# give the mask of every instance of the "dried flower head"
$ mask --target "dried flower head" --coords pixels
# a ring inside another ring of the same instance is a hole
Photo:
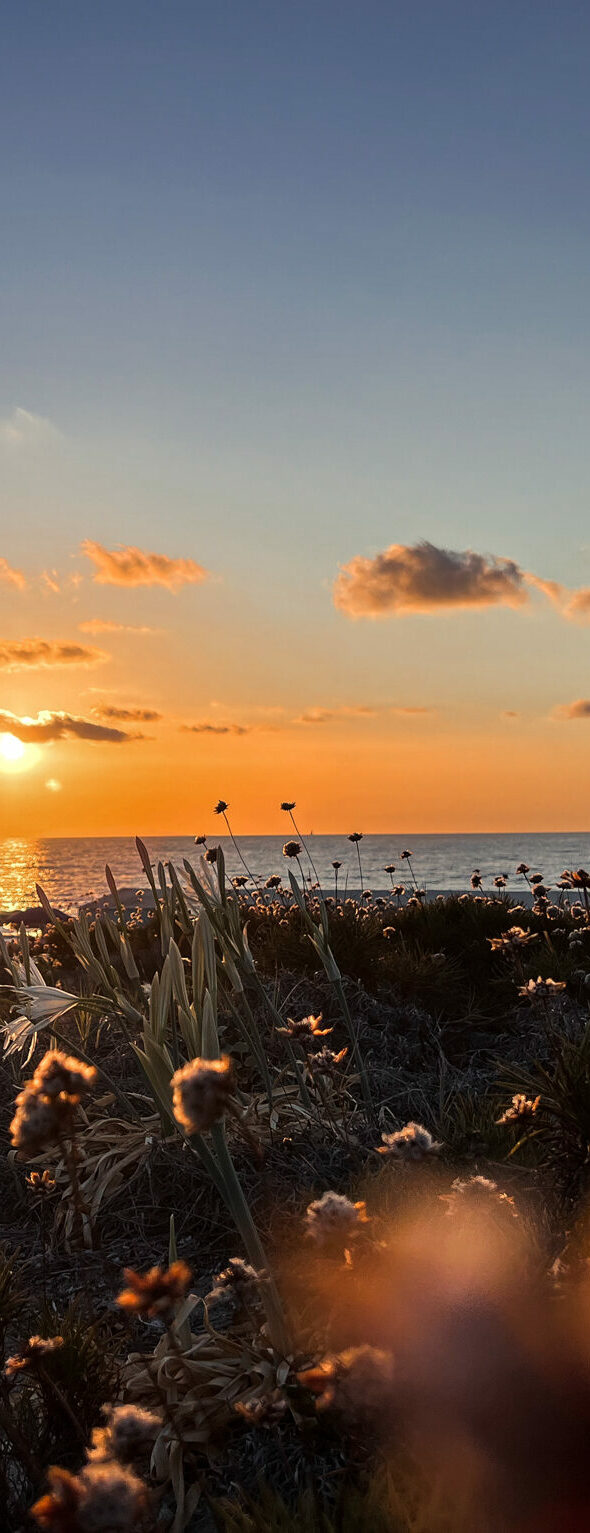
[[[341,868],[342,864],[339,860],[335,860],[331,863],[333,868],[336,872]]]
[[[351,843],[355,844],[360,842],[363,838],[363,833],[356,832],[348,835],[348,839]]]
[[[406,1161],[422,1161],[438,1155],[442,1148],[442,1144],[436,1141],[425,1127],[414,1122],[410,1122],[400,1130],[395,1132],[382,1134],[383,1145],[378,1148],[378,1153],[389,1158]]]
[[[321,1197],[310,1204],[306,1211],[305,1221],[306,1233],[319,1248],[344,1250],[349,1242],[357,1237],[361,1229],[368,1221],[365,1202],[361,1201],[354,1203],[345,1196],[328,1190]]]
[[[272,875],[266,880],[265,887],[269,889],[278,889],[281,884],[281,879],[280,875]]]
[[[471,877],[471,887],[474,889],[482,887],[482,878],[479,872],[474,871]]]
[[[227,1267],[215,1277],[215,1285],[208,1297],[212,1300],[217,1299],[230,1293],[242,1304],[249,1304],[260,1301],[260,1285],[264,1280],[264,1274],[257,1272],[255,1268],[241,1258],[230,1258]]]
[[[505,932],[496,937],[487,939],[491,947],[492,952],[499,952],[510,953],[537,940],[538,933],[528,931],[519,926],[512,926]]]
[[[214,812],[217,815],[222,815],[226,812],[229,807],[228,803],[220,799],[215,807]]]
[[[283,856],[289,859],[296,858],[301,855],[302,848],[299,842],[294,840],[292,840],[285,843],[283,847]]]
[[[324,1028],[320,1026],[323,1019],[321,1012],[318,1016],[310,1015],[298,1020],[289,1018],[285,1027],[277,1028],[277,1033],[288,1037],[292,1040],[300,1042],[304,1047],[311,1047],[315,1040],[327,1036],[334,1030],[330,1027]]]
[[[64,1342],[63,1337],[59,1336],[44,1338],[38,1335],[32,1335],[20,1352],[8,1358],[4,1368],[4,1374],[7,1379],[11,1379],[21,1372],[28,1372],[33,1373],[43,1366],[44,1360],[56,1351],[63,1348]]]
[[[452,1215],[469,1211],[485,1213],[497,1213],[508,1214],[513,1218],[518,1218],[518,1212],[511,1197],[499,1189],[495,1181],[480,1175],[476,1175],[466,1180],[458,1178],[453,1182],[450,1194],[442,1200],[447,1202],[447,1212]]]
[[[217,862],[218,858],[218,847],[211,847],[206,851],[205,855],[205,859],[208,863],[213,864]]]
[[[518,1123],[531,1118],[535,1115],[540,1102],[540,1095],[533,1099],[528,1099],[524,1093],[517,1093],[512,1098],[512,1103],[496,1121],[499,1125],[510,1123]]]
[[[31,1514],[39,1527],[51,1533],[128,1533],[137,1528],[147,1513],[149,1502],[145,1485],[132,1471],[112,1459],[107,1462],[98,1461],[86,1464],[77,1476],[57,1466],[48,1471],[49,1491],[31,1508]]]
[[[504,889],[506,886],[506,879],[501,875],[497,875],[499,876],[494,877],[493,882],[496,888],[500,889]]]
[[[332,1076],[348,1055],[348,1048],[345,1047],[337,1053],[325,1046],[315,1054],[310,1056],[309,1066],[313,1074],[324,1074],[328,1076]]]
[[[317,1396],[317,1410],[335,1410],[352,1422],[384,1415],[391,1423],[391,1409],[394,1398],[395,1372],[392,1353],[367,1345],[347,1349],[339,1354],[325,1359],[319,1367],[303,1371],[297,1375],[298,1382]]]
[[[176,1307],[185,1297],[191,1280],[191,1270],[184,1261],[175,1261],[167,1270],[155,1266],[143,1275],[130,1268],[124,1269],[124,1277],[128,1286],[116,1297],[119,1307],[144,1319],[161,1318],[165,1320],[172,1316]]]
[[[207,837],[204,835],[199,835],[194,838],[194,842],[196,846],[206,845]]]
[[[526,875],[530,871],[529,867],[526,863],[522,862],[517,866],[516,871],[517,875]]]
[[[106,1426],[93,1428],[91,1444],[88,1454],[89,1461],[117,1459],[123,1463],[132,1462],[150,1449],[162,1425],[161,1418],[155,1413],[133,1404],[103,1407],[103,1413],[106,1418]]]
[[[25,1179],[28,1186],[34,1191],[44,1193],[48,1193],[54,1190],[56,1185],[55,1178],[49,1169],[45,1169],[42,1173],[33,1170]]]
[[[404,849],[400,855],[402,860],[406,860],[410,859],[413,854],[409,849]]]
[[[390,875],[392,875],[395,871],[395,865],[389,864],[384,866],[384,871]]]
[[[284,1416],[287,1408],[286,1401],[280,1390],[276,1389],[270,1393],[245,1401],[238,1401],[234,1407],[235,1411],[249,1427],[275,1427]]]
[[[173,1109],[175,1117],[187,1133],[203,1133],[224,1115],[233,1086],[233,1072],[231,1059],[226,1055],[218,1059],[195,1058],[174,1073],[171,1083],[173,1090]]]
[[[68,1056],[58,1050],[50,1050],[44,1055],[36,1069],[30,1085],[42,1095],[53,1098],[63,1093],[71,1097],[80,1098],[83,1093],[95,1085],[97,1078],[97,1070],[72,1056]]]
[[[283,801],[280,806],[281,810],[284,812],[290,813],[295,809],[296,805],[295,801]]]
[[[247,875],[239,874],[232,879],[234,887],[240,889],[245,887],[248,881]]]
[[[538,998],[543,998],[547,999],[556,998],[558,994],[566,989],[566,981],[556,981],[550,978],[545,979],[539,976],[536,981],[531,978],[526,985],[520,986],[518,992],[524,999],[534,1000]]]

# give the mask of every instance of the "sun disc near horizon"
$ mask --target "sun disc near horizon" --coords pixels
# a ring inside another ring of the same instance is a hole
[[[29,750],[26,744],[11,732],[5,732],[0,735],[0,768],[4,771],[17,771],[25,768],[29,763],[27,759]]]

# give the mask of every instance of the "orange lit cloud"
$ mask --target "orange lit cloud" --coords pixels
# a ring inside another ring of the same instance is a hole
[[[22,590],[26,588],[27,582],[23,572],[11,566],[5,558],[0,555],[0,582],[5,584],[12,585],[16,588]]]
[[[97,724],[90,720],[63,712],[40,711],[35,719],[26,717],[19,717],[4,710],[0,710],[0,731],[8,732],[25,743],[45,743],[72,738],[93,742],[119,743],[144,738],[138,734],[131,734],[122,730]]]
[[[366,718],[371,719],[385,714],[403,717],[430,715],[435,710],[425,706],[393,706],[385,708],[381,708],[362,705],[344,705],[337,708],[330,708],[314,707],[307,709],[292,721],[295,725],[319,725],[344,720],[357,718],[362,719]]]
[[[498,605],[521,606],[528,601],[524,571],[511,559],[483,556],[469,549],[460,552],[439,548],[424,540],[416,545],[393,545],[371,558],[356,556],[341,568],[333,589],[335,606],[352,618],[365,617],[374,618],[413,613],[428,613],[442,609],[465,608]]]
[[[87,538],[81,545],[81,550],[95,565],[94,582],[128,587],[160,585],[172,591],[187,583],[199,583],[207,579],[209,572],[191,558],[171,558],[165,555],[145,551],[133,546],[124,546],[111,550]]]
[[[555,711],[554,717],[569,720],[577,720],[590,718],[590,699],[582,699],[582,698],[560,706]]]
[[[109,658],[105,651],[71,642],[60,642],[48,641],[36,638],[31,638],[18,641],[0,641],[0,669],[15,671],[23,669],[43,669],[70,666],[89,666],[102,662]]]
[[[97,715],[104,719],[119,722],[159,722],[163,717],[161,713],[147,708],[137,707],[120,707],[113,705],[102,705],[93,710]]]
[[[107,633],[129,633],[139,635],[155,635],[162,631],[143,624],[142,626],[133,625],[120,622],[97,619],[91,619],[78,624],[79,631],[86,634],[95,635]]]

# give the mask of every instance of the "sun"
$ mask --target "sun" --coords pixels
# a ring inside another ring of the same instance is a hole
[[[27,748],[24,742],[11,733],[1,733],[0,738],[0,764],[4,770],[18,770],[26,765]]]

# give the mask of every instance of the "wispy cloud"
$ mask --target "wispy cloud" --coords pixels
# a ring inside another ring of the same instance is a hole
[[[22,571],[10,565],[6,558],[0,555],[0,583],[4,584],[11,585],[20,590],[24,590],[28,584]]]
[[[90,666],[106,661],[109,657],[103,650],[67,641],[63,642],[51,641],[35,638],[14,641],[10,640],[0,641],[0,669],[15,671],[23,669],[42,669],[72,666]]]
[[[305,710],[291,721],[297,725],[319,725],[344,721],[348,719],[372,719],[388,715],[403,717],[431,715],[435,710],[427,706],[372,706],[360,705],[343,705],[336,707],[312,707]]]
[[[62,435],[54,424],[49,419],[17,406],[10,416],[0,420],[0,440],[14,449],[36,448],[57,443],[62,439]]]
[[[577,720],[590,718],[590,699],[579,698],[569,703],[561,705],[555,709],[554,716],[556,718],[566,720]]]
[[[393,545],[372,557],[356,556],[341,568],[332,590],[335,606],[352,618],[376,618],[414,613],[428,613],[442,609],[480,607],[494,605],[522,606],[528,599],[524,573],[515,561],[505,558],[481,555],[471,550],[455,551],[438,547],[423,540],[415,545]]]
[[[117,744],[145,738],[140,734],[128,732],[96,723],[91,720],[64,712],[40,711],[35,718],[15,715],[5,710],[0,710],[0,730],[12,734],[25,743],[45,743],[72,738],[98,743],[112,743]]]
[[[93,578],[96,583],[130,587],[159,585],[173,591],[185,583],[200,583],[209,578],[209,572],[191,558],[171,558],[166,555],[145,551],[133,546],[121,546],[115,549],[108,549],[96,542],[86,539],[81,546],[82,551],[91,561],[96,569]]]
[[[567,620],[582,623],[590,621],[590,587],[570,588],[556,581],[541,578],[533,574],[528,574],[526,578],[532,586],[545,595]]]
[[[93,711],[98,716],[104,719],[119,722],[137,722],[148,723],[161,721],[163,715],[159,712],[148,708],[136,707],[127,707],[104,704],[96,707]]]
[[[251,726],[234,723],[217,724],[206,721],[193,724],[184,724],[180,725],[181,732],[189,734],[223,736],[229,735],[242,736],[251,732]]]
[[[162,630],[145,625],[135,625],[114,621],[98,619],[89,619],[78,624],[79,631],[86,634],[93,635],[112,633],[126,633],[144,636],[150,636],[160,634]]]

